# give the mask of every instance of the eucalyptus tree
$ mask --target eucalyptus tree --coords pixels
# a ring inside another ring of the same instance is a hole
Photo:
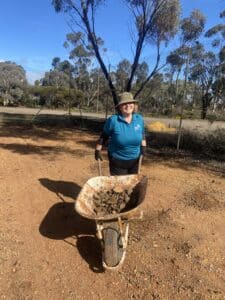
[[[155,73],[158,68],[160,57],[159,50],[160,44],[164,41],[168,41],[175,33],[178,22],[180,9],[179,0],[125,0],[132,14],[134,29],[133,34],[134,48],[135,50],[131,69],[125,90],[127,91],[131,91],[143,49],[146,44],[152,45],[153,43],[157,45],[157,56],[156,63],[154,68],[147,78],[135,93],[136,97],[140,93],[153,74]],[[73,34],[77,37],[79,42],[83,45],[84,49],[93,51],[99,63],[103,73],[107,81],[113,98],[114,104],[118,104],[117,92],[116,88],[103,58],[104,50],[102,41],[96,32],[96,12],[101,5],[106,1],[103,0],[51,0],[56,12],[63,12],[69,16],[69,25]],[[83,34],[79,36],[79,32]]]
[[[179,95],[178,86],[180,76],[182,68],[185,63],[185,59],[184,59],[182,54],[184,51],[183,47],[181,47],[174,50],[168,55],[166,60],[168,68],[168,77],[169,81],[168,88],[168,96],[170,99],[171,105],[172,105],[171,109],[173,110],[173,108],[177,103],[179,99]]]
[[[173,50],[167,57],[166,61],[168,66],[169,66],[170,70],[170,84],[172,84],[174,80],[174,76],[176,77],[175,80],[176,84],[178,80],[183,66],[185,62],[184,58],[182,56],[182,48],[178,48],[178,49]]]
[[[212,84],[212,89],[214,96],[215,101],[214,110],[218,107],[219,109],[219,107],[224,109],[225,105],[225,61],[224,57],[225,53],[223,53],[220,50],[220,64],[219,66],[220,74],[215,80]],[[225,52],[225,48],[224,51]]]
[[[58,57],[54,57],[52,61],[52,65],[53,69],[45,73],[45,74],[41,81],[43,86],[49,86],[64,87],[71,87],[72,85],[72,79],[74,70],[74,66],[67,60],[61,61],[62,60]]]
[[[198,51],[196,51],[195,63],[193,65],[190,69],[190,80],[191,80],[197,83],[197,86],[201,87],[200,88],[200,93],[201,97],[202,109],[201,115],[202,119],[205,119],[207,115],[207,111],[213,99],[212,95],[211,94],[212,85],[215,81],[217,77],[217,63],[218,61],[216,55],[211,51],[205,51],[204,47],[203,46],[200,52],[200,47],[198,47]]]
[[[190,15],[190,16],[185,18],[181,20],[180,24],[181,32],[181,44],[180,51],[182,54],[185,61],[184,68],[184,80],[183,91],[181,95],[180,93],[180,98],[181,108],[180,115],[179,130],[177,144],[177,150],[179,150],[180,144],[181,133],[183,113],[184,103],[185,98],[186,100],[187,94],[187,85],[188,75],[190,71],[190,64],[192,49],[196,43],[197,40],[200,36],[204,30],[206,20],[203,14],[198,10],[193,10]]]
[[[69,78],[68,74],[65,73],[59,70],[51,70],[47,72],[45,72],[45,74],[41,81],[42,82],[42,86],[54,86],[58,88],[61,87],[69,87]]]
[[[212,46],[214,47],[218,47],[220,50],[224,47],[225,35],[225,24],[221,23],[212,27],[208,30],[206,31],[205,36],[209,38],[213,38],[212,42]],[[220,13],[220,19],[225,18],[225,11],[224,11]]]
[[[190,73],[190,67],[195,61],[196,53],[201,53],[200,45],[197,40],[203,31],[205,24],[205,18],[199,10],[195,10],[191,12],[190,16],[181,20],[180,25],[180,46],[176,49],[171,52],[167,57],[167,65],[169,66],[171,73],[169,89],[168,91],[171,97],[173,97],[173,103],[181,106],[181,119],[180,127],[182,122],[182,117],[184,102],[186,98],[187,92],[187,83],[188,77]],[[182,70],[184,75],[183,86],[179,84],[182,73]]]
[[[212,82],[214,96],[215,106],[217,106],[217,102],[221,101],[221,96],[224,92],[220,89],[223,88],[223,87],[225,72],[225,25],[224,23],[220,23],[210,28],[204,35],[208,38],[212,38],[212,39],[211,43],[214,49],[217,50],[216,56],[217,60],[217,64],[215,68],[216,77],[214,82]],[[221,19],[225,19],[225,11],[223,11],[219,14]]]
[[[127,82],[128,82],[131,70],[131,64],[129,60],[125,59],[121,61],[120,61],[117,66],[115,73],[116,81],[116,85],[117,91],[122,92],[126,89]]]
[[[221,77],[223,78],[218,79],[212,84],[212,88],[213,94],[217,96],[217,100],[218,100],[216,104],[218,108],[224,111],[225,109],[225,77]]]
[[[142,91],[145,86],[153,76],[163,68],[165,64],[159,66],[160,60],[161,59],[160,50],[163,43],[167,44],[175,35],[177,31],[179,22],[180,14],[180,3],[178,0],[164,1],[150,1],[146,0],[142,1],[134,1],[130,0],[129,2],[135,19],[137,35],[136,42],[136,49],[132,66],[131,75],[127,85],[127,90],[131,90],[131,86],[134,75],[138,67],[141,54],[143,50],[143,46],[149,45],[151,48],[155,46],[156,48],[156,55],[155,64],[152,62],[153,67],[151,71],[143,82],[139,88],[135,93],[135,97],[139,95]]]
[[[28,83],[27,82],[26,75],[25,71],[23,67],[13,62],[9,61],[4,61],[6,62],[0,62],[0,92],[5,104],[9,104],[10,102],[14,102],[17,97],[17,100],[22,96],[24,88],[26,87]]]
[[[64,73],[69,79],[68,83],[69,85],[73,85],[72,82],[73,76],[74,78],[75,71],[75,67],[70,63],[71,62],[67,60],[61,61],[62,60],[58,57],[54,57],[52,61],[53,70],[56,71],[58,71]],[[52,71],[51,69],[50,71]]]
[[[136,88],[144,82],[145,82],[148,76],[149,72],[149,67],[147,63],[145,62],[141,62],[143,63],[139,63],[136,71],[135,78],[134,83],[135,81],[135,88]],[[156,75],[156,72],[155,73]]]
[[[106,89],[106,83],[105,78],[100,68],[94,68],[89,71],[88,76],[87,78],[86,76],[86,86],[85,91],[82,90],[85,96],[86,101],[84,104],[89,108],[91,108],[98,112],[99,108],[103,109],[104,103],[104,97]]]
[[[99,86],[100,76],[102,72],[99,70],[92,72],[91,68],[94,63],[95,56],[92,45],[88,40],[85,34],[80,31],[76,31],[78,32],[73,32],[66,35],[66,41],[64,42],[64,46],[69,52],[69,59],[73,61],[74,65],[74,77],[75,87],[83,92],[85,96],[86,100],[86,106],[89,107],[93,104],[94,100],[96,100],[96,110],[98,110],[99,98],[100,91]],[[98,47],[103,46],[103,42],[99,37],[96,41]],[[96,84],[93,80],[93,74],[97,73]],[[106,49],[102,50],[106,52]]]
[[[72,98],[74,94],[74,93],[70,92],[74,85],[73,80],[74,67],[68,60],[60,61],[62,60],[58,57],[54,57],[52,61],[52,67],[53,67],[50,71],[46,72],[44,76],[41,80],[41,85],[47,87],[55,87],[56,89],[52,88],[46,89],[44,89],[44,91],[48,91],[49,96],[52,92],[51,98],[51,102],[52,104],[58,102],[57,106],[61,103],[55,98],[57,98],[57,94],[62,94],[64,93],[63,106],[67,105],[69,113],[70,115],[71,106],[73,102],[74,102]],[[56,90],[60,89],[61,87],[61,92]],[[45,96],[41,98],[45,99]],[[69,92],[65,92],[66,90]],[[68,93],[68,97],[66,94]],[[45,102],[44,100],[43,103]]]
[[[150,80],[149,80],[144,89],[142,93],[142,100],[140,104],[142,111],[146,112],[150,111],[152,113],[163,113],[163,106],[167,106],[167,103],[165,95],[164,81],[163,74],[157,73],[156,72]]]
[[[87,41],[86,43],[84,42],[86,38],[84,33],[83,33],[79,31],[77,32],[73,32],[66,35],[66,40],[64,43],[64,47],[69,50],[69,59],[73,61],[74,65],[74,73],[75,77],[76,85],[77,88],[85,90],[87,88],[83,86],[82,85],[85,80],[87,84],[88,70],[91,65],[94,55],[91,44]],[[100,41],[98,41],[98,46],[100,43]]]
[[[221,23],[219,24],[218,24],[209,29],[205,34],[206,37],[208,38],[212,38],[212,39],[211,43],[214,49],[218,49],[217,56],[218,54],[218,69],[217,67],[218,74],[218,78],[219,78],[225,74],[225,29],[225,24]],[[220,18],[223,19],[221,18],[225,19],[225,11],[224,11],[220,13]]]
[[[117,91],[120,92],[124,91],[126,88],[127,82],[128,82],[131,71],[131,66],[132,68],[130,61],[126,59],[124,59],[118,63],[115,73],[115,77],[116,83],[115,83]],[[147,78],[149,73],[149,68],[147,62],[143,62],[138,64],[134,79],[133,90],[138,90],[143,83]],[[148,84],[146,84],[144,88],[148,89]],[[144,94],[144,90],[142,96],[142,101],[145,101],[143,100]]]
[[[52,61],[52,65],[53,69],[57,69],[60,67],[58,67],[60,63],[61,59],[58,57],[54,57]]]

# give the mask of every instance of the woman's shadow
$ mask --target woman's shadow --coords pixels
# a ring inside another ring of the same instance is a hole
[[[45,178],[40,178],[39,180],[41,184],[54,193],[64,202],[59,202],[53,205],[48,211],[41,223],[38,231],[44,236],[53,239],[61,240],[76,247],[81,255],[88,263],[90,268],[95,272],[103,272],[100,241],[95,237],[96,229],[96,225],[94,220],[85,219],[76,212],[74,206],[74,202],[65,202],[63,196],[69,197],[76,201],[76,199],[81,189],[81,187],[74,182],[56,181]],[[76,240],[76,245],[64,240],[69,237],[74,237]]]

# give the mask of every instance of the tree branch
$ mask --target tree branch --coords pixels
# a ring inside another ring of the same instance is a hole
[[[83,7],[83,14],[82,19],[87,29],[88,34],[88,38],[91,43],[95,53],[97,59],[102,69],[103,73],[105,77],[108,82],[113,99],[114,103],[114,105],[116,105],[118,104],[118,100],[116,91],[111,79],[110,74],[109,74],[105,65],[102,59],[97,42],[95,36],[91,30],[89,21],[87,13],[87,8]]]

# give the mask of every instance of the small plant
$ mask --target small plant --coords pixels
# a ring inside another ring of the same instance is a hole
[[[207,119],[210,124],[211,124],[215,121],[217,120],[217,116],[214,114],[208,114],[206,119]]]

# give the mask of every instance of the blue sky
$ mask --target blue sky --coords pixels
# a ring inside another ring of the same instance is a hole
[[[0,10],[0,61],[10,60],[22,65],[26,71],[28,79],[30,83],[42,77],[45,71],[48,71],[51,67],[52,58],[57,56],[62,59],[68,59],[68,52],[63,46],[66,35],[70,30],[67,25],[65,17],[61,14],[56,14],[50,0],[22,0],[18,1],[14,0],[8,0],[6,1],[1,1]],[[106,64],[116,65],[117,62],[124,58],[130,58],[132,53],[128,29],[129,25],[129,18],[121,0],[109,0],[107,5],[102,7],[98,14],[97,32],[102,36],[105,41],[105,46],[108,50],[105,59]],[[181,0],[183,16],[188,16],[193,9],[200,9],[207,18],[206,29],[222,21],[219,17],[219,13],[225,9],[225,0]],[[146,52],[145,59],[150,61],[154,56],[154,52]],[[169,48],[164,50],[164,55],[169,54]]]

